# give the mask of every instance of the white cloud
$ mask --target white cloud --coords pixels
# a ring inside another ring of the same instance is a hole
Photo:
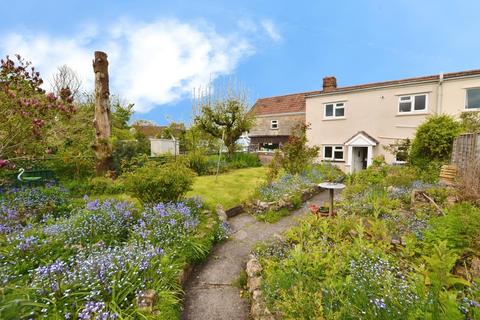
[[[100,35],[96,26],[92,25],[85,26],[82,32],[69,38],[35,33],[27,34],[9,33],[0,44],[0,54],[20,54],[35,65],[40,71],[47,85],[58,66],[66,64],[79,74],[85,89],[93,89],[93,73],[92,66],[93,50],[103,50],[109,55],[111,92],[117,93],[128,100],[134,102],[136,111],[147,112],[156,106],[176,101],[190,95],[193,89],[206,84],[220,76],[232,74],[241,61],[255,52],[255,44],[252,35],[241,29],[237,33],[221,34],[210,26],[186,23],[171,19],[157,21],[150,23],[135,23],[128,21],[120,21],[108,27],[106,35]],[[260,23],[274,42],[281,38],[272,22],[268,20]]]
[[[264,30],[271,39],[276,42],[280,42],[282,39],[282,37],[273,21],[272,21],[268,19],[265,19],[261,21],[261,24]]]

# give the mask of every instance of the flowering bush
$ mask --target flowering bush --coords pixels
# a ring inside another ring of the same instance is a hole
[[[325,164],[321,165],[316,165],[303,172],[302,174],[295,174],[285,173],[278,179],[257,189],[255,197],[263,201],[274,201],[279,199],[286,195],[291,195],[316,186],[319,183],[327,179],[338,180],[343,178],[343,173],[337,168],[329,164]]]
[[[400,178],[398,175],[411,170],[377,166],[350,178],[338,215],[327,219],[309,215],[299,225],[288,232],[282,241],[262,246],[256,253],[262,266],[262,288],[268,309],[278,318],[299,319],[478,319],[480,315],[480,293],[478,281],[474,275],[479,252],[479,209],[471,204],[463,203],[443,208],[443,215],[439,215],[439,210],[426,201],[412,204],[410,198],[413,189],[421,189],[441,206],[446,204],[448,190],[438,185],[419,181],[412,175]]]
[[[97,243],[101,241],[108,246],[124,242],[128,239],[130,231],[136,220],[136,208],[128,202],[113,201],[107,200],[102,202],[98,200],[86,201],[85,207],[69,218],[47,226],[44,228],[44,232],[51,237],[60,237],[68,244],[74,244],[84,246]]]
[[[153,315],[154,311],[161,314],[161,320],[177,317],[180,292],[178,276],[186,261],[192,261],[205,256],[216,238],[216,229],[220,228],[204,209],[202,201],[196,198],[174,203],[161,203],[145,208],[142,213],[132,204],[115,200],[93,200],[86,198],[83,207],[75,209],[66,217],[49,216],[45,219],[36,220],[19,228],[14,228],[0,236],[0,280],[3,290],[0,299],[0,318],[104,319],[137,318],[159,318]],[[139,297],[146,291],[153,291],[158,297],[148,310],[139,307]]]
[[[4,190],[0,194],[0,234],[6,234],[21,229],[30,224],[46,220],[51,217],[59,217],[68,214],[71,209],[70,203],[68,199],[69,194],[65,189],[57,187],[52,187],[48,188],[16,188]]]
[[[199,210],[202,206],[194,206],[190,207],[181,202],[179,203],[171,203],[167,204],[161,203],[145,210],[138,221],[133,230],[136,238],[140,241],[155,243],[164,248],[170,248],[167,250],[178,250],[187,243],[187,239],[192,235],[199,223]]]

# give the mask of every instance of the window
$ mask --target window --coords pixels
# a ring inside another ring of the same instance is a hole
[[[339,161],[344,160],[344,155],[343,146],[324,146],[323,149],[323,159],[326,160],[334,160]]]
[[[325,104],[324,115],[325,118],[344,118],[345,116],[345,106],[344,102],[338,102],[336,103],[331,103]]]
[[[470,89],[466,89],[466,102],[465,109],[480,109],[480,88],[468,88]]]
[[[419,95],[414,95],[400,96],[399,99],[399,113],[411,113],[425,111],[427,110],[427,94],[417,94]]]
[[[271,129],[278,129],[278,120],[271,120]]]

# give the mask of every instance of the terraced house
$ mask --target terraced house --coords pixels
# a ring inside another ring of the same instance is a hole
[[[258,99],[250,111],[255,115],[256,120],[253,127],[248,134],[251,140],[251,145],[262,151],[270,151],[278,148],[287,141],[292,129],[296,124],[305,122],[305,93],[300,93],[259,99]]]
[[[303,120],[311,125],[308,135],[309,144],[321,146],[319,161],[330,161],[336,164],[347,173],[361,170],[370,165],[375,156],[383,156],[388,163],[400,163],[405,160],[400,149],[397,154],[390,152],[404,140],[413,138],[417,127],[431,114],[447,114],[457,117],[463,112],[480,112],[480,70],[465,71],[343,87],[338,87],[336,77],[324,77],[322,90],[269,98],[259,99],[252,109],[257,118],[257,124],[251,131],[252,141],[268,142],[285,142],[292,123]],[[279,130],[284,127],[284,131]]]

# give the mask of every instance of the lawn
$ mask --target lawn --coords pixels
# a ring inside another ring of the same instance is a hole
[[[240,204],[247,200],[252,195],[256,188],[258,186],[264,181],[267,169],[264,167],[256,167],[254,168],[238,169],[218,176],[218,179],[214,176],[201,176],[196,178],[193,186],[193,190],[188,193],[187,196],[201,196],[208,206],[213,207],[220,203],[225,209],[230,208]]]

